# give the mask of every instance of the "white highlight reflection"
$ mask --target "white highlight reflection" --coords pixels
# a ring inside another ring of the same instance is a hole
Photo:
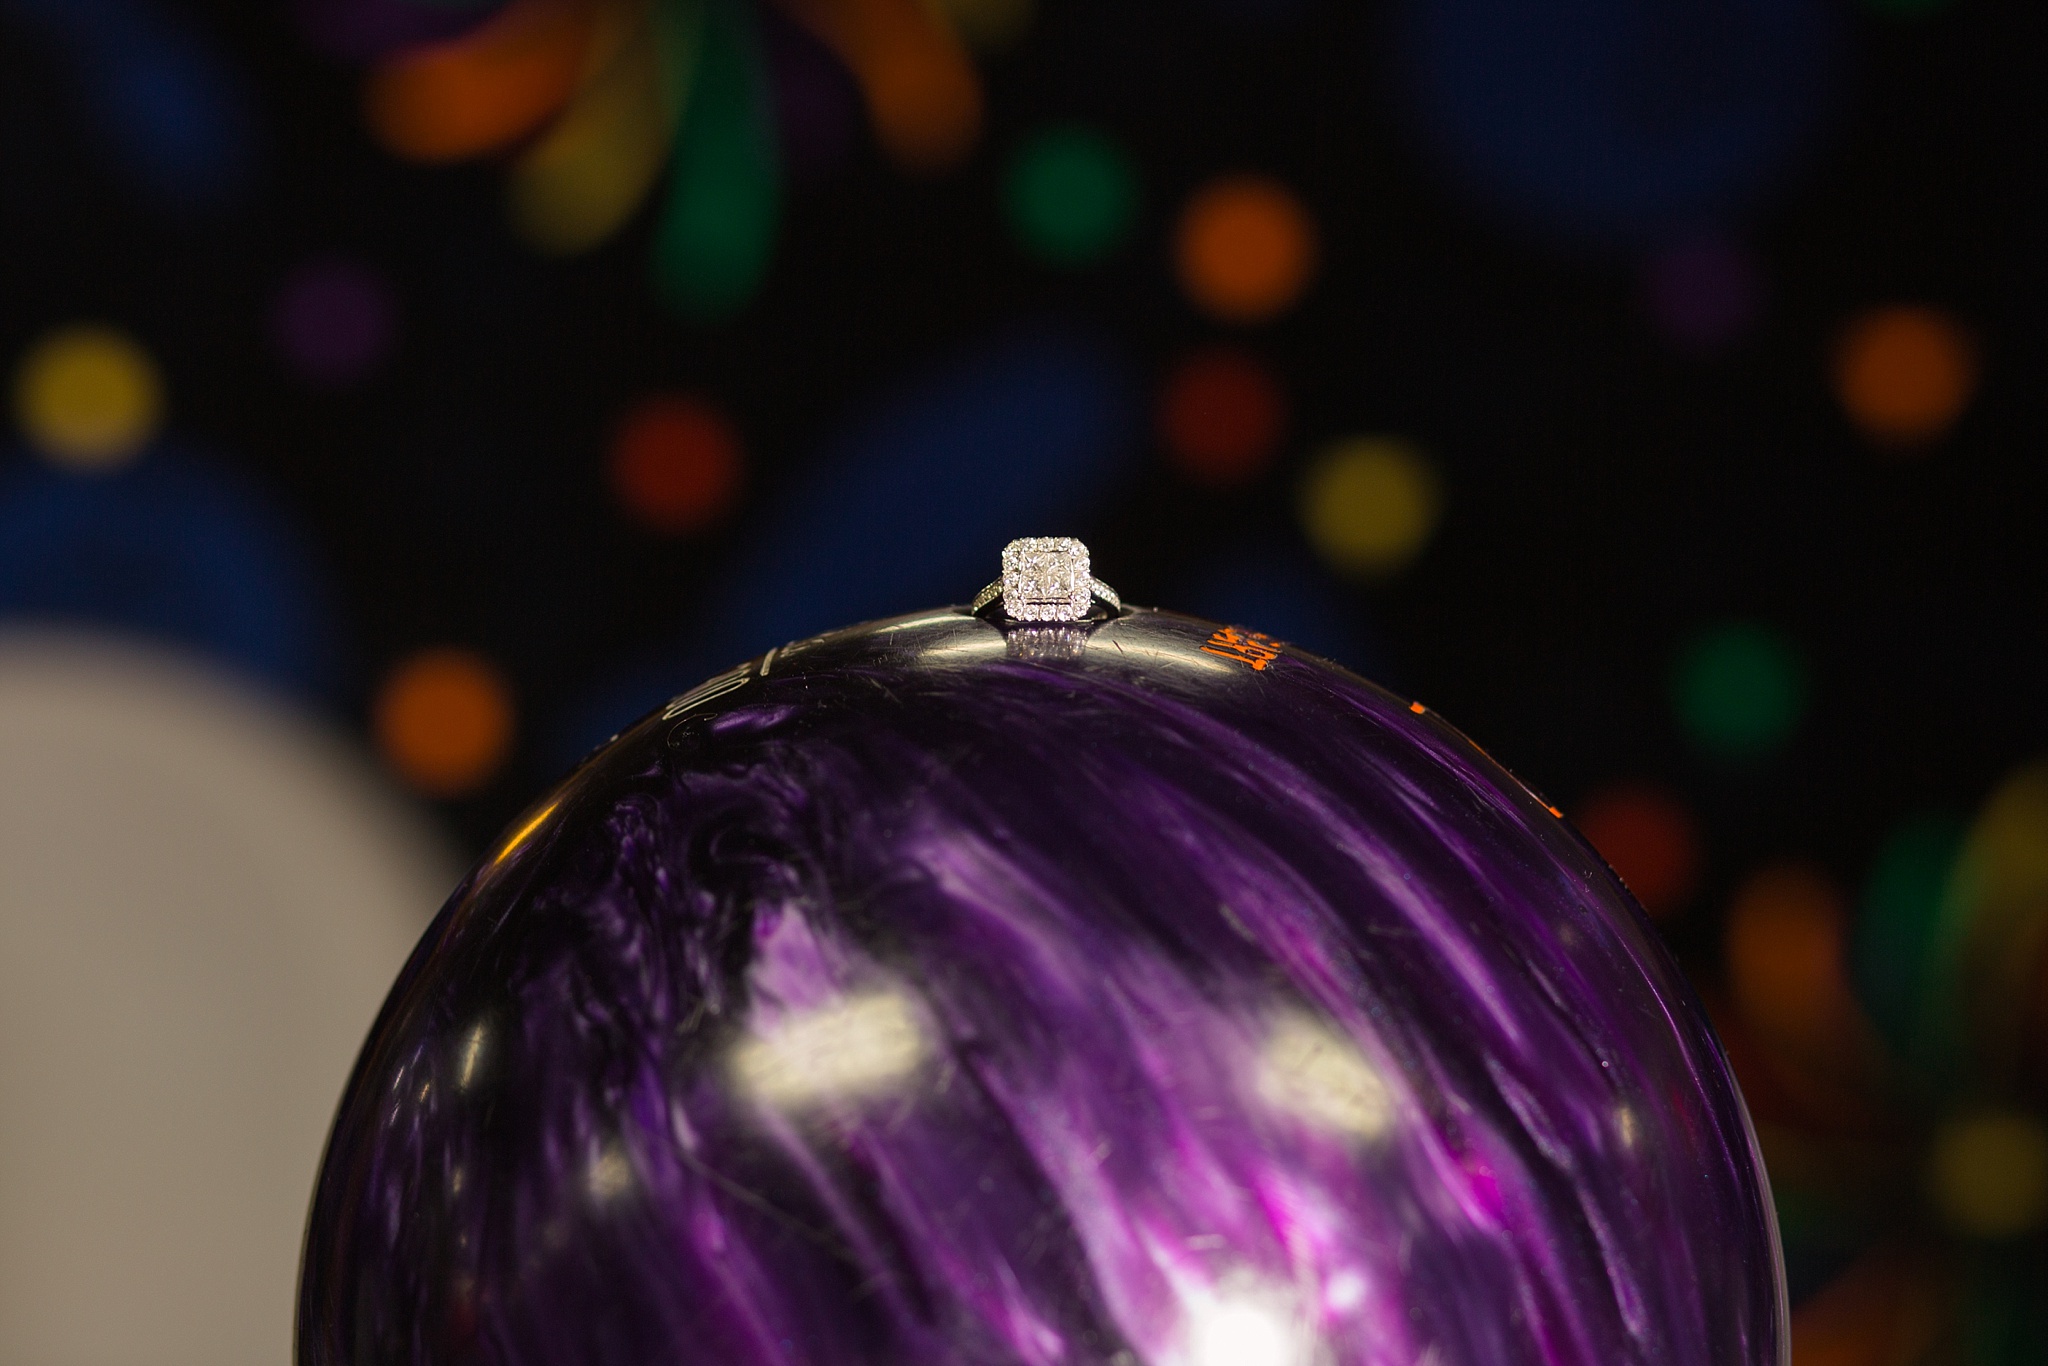
[[[793,1016],[770,1031],[744,1042],[735,1052],[732,1065],[739,1086],[758,1101],[779,1108],[792,1108],[831,1100],[856,1098],[890,1090],[922,1061],[928,1048],[911,1003],[900,994],[884,991]]]
[[[1309,1366],[1313,1342],[1302,1324],[1276,1298],[1242,1294],[1226,1294],[1197,1300],[1189,1304],[1186,1366]]]
[[[1276,1024],[1260,1054],[1258,1069],[1259,1095],[1271,1106],[1337,1132],[1370,1139],[1383,1134],[1392,1120],[1391,1099],[1383,1079],[1350,1041],[1305,1014],[1283,1016]]]

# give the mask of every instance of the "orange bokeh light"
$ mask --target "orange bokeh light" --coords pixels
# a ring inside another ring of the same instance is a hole
[[[914,172],[946,170],[962,161],[980,136],[984,100],[979,77],[962,43],[933,7],[922,0],[789,0],[790,10],[840,55],[853,72],[867,102],[878,141],[898,165]]]
[[[1824,1048],[1840,1041],[1856,1017],[1848,986],[1845,961],[1846,912],[1842,895],[1825,873],[1805,863],[1781,863],[1760,870],[1741,887],[1731,907],[1724,944],[1731,989],[1738,1010],[1761,1035],[1797,1049]]]
[[[1652,785],[1630,783],[1612,786],[1593,795],[1575,816],[1575,824],[1620,876],[1650,915],[1661,917],[1678,910],[1695,889],[1700,865],[1699,834],[1693,815],[1673,794]]]
[[[378,689],[373,710],[373,729],[379,749],[390,766],[412,787],[432,797],[455,798],[475,790],[498,770],[511,748],[515,713],[508,684],[488,661],[468,650],[440,646],[417,653],[393,669]]]
[[[1182,287],[1197,306],[1216,317],[1233,322],[1259,322],[1275,317],[1294,303],[1315,271],[1318,250],[1315,224],[1300,200],[1285,186],[1266,176],[1242,175],[1215,180],[1198,191],[1182,212],[1175,240],[1175,262]]]
[[[1884,1366],[1921,1360],[1938,1339],[1942,1323],[1943,1289],[1930,1271],[1899,1248],[1882,1248],[1865,1256],[1799,1306],[1792,1319],[1792,1357],[1797,1366]]]
[[[613,491],[628,514],[648,528],[668,534],[682,534],[703,528],[730,509],[739,492],[743,470],[740,444],[728,420],[708,402],[687,395],[663,394],[641,401],[620,425],[609,455],[608,474]]]
[[[565,104],[583,75],[598,13],[591,0],[517,0],[475,30],[449,41],[404,52],[372,73],[363,94],[369,127],[387,148],[401,157],[422,162],[453,161],[507,148],[532,133]]]
[[[1160,439],[1172,461],[1194,481],[1217,488],[1241,485],[1262,473],[1278,450],[1286,422],[1286,397],[1271,372],[1252,355],[1230,348],[1211,348],[1186,358],[1171,372],[1162,391],[1157,416]]]
[[[1834,381],[1838,399],[1852,422],[1872,440],[1890,446],[1910,446],[1930,441],[1949,429],[1968,406],[1978,382],[1977,350],[1967,330],[1950,315],[1935,308],[1899,305],[1869,310],[1853,319],[1842,332],[1834,356]]]

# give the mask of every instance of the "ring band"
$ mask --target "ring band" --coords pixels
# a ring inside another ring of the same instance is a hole
[[[970,607],[970,614],[978,615],[993,603],[1004,596],[1005,586],[1003,580],[998,579],[986,586],[973,600]],[[1122,608],[1120,597],[1109,585],[1091,576],[1089,582],[1091,598],[1102,602],[1114,612],[1120,612]]]
[[[1003,576],[986,587],[973,599],[969,612],[979,615],[1000,600],[1004,616],[1014,621],[1045,622],[1076,622],[1088,619],[1098,601],[1117,614],[1122,610],[1121,598],[1114,590],[1091,574],[1088,548],[1071,536],[1014,539],[1002,551]]]

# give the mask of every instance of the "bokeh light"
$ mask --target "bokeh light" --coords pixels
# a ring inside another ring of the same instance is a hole
[[[994,53],[1007,50],[1026,36],[1036,17],[1038,0],[935,0],[937,6],[968,45],[977,52]]]
[[[1836,1046],[1856,1014],[1846,983],[1846,904],[1834,883],[1818,868],[1804,862],[1774,863],[1752,875],[1738,891],[1729,910],[1724,946],[1731,993],[1746,1022],[1765,1040],[1797,1050],[1820,1050]]]
[[[162,439],[145,457],[85,478],[42,461],[0,461],[0,618],[27,619],[147,638],[223,663],[282,691],[315,698],[327,695],[337,669],[339,649],[325,582],[300,526],[230,468]]]
[[[916,0],[844,0],[840,3],[809,0],[792,6],[792,12],[834,49],[853,71],[865,97],[878,142],[900,168],[919,173],[941,172],[962,162],[978,140],[984,115],[981,83],[958,36],[945,19],[943,8]]]
[[[1439,479],[1427,459],[1410,443],[1391,437],[1358,437],[1337,442],[1319,453],[1308,468],[1300,487],[1299,508],[1303,529],[1313,549],[1332,569],[1356,577],[1384,576],[1407,566],[1427,543],[1440,517],[1442,496]]]
[[[1947,1288],[1923,1260],[1883,1248],[1868,1254],[1797,1307],[1792,1322],[1792,1361],[1795,1366],[1902,1366],[1923,1362],[1941,1337]]]
[[[17,423],[30,444],[47,459],[73,469],[106,469],[134,457],[154,437],[162,416],[163,389],[155,364],[145,350],[123,331],[95,324],[77,324],[45,335],[24,355],[16,371],[13,396]]]
[[[1970,1056],[2010,1057],[2032,1052],[2048,1063],[2048,1040],[2038,1037],[2048,1018],[2048,888],[2048,762],[2037,761],[2019,767],[1998,784],[1972,822],[1943,896],[1940,923],[1929,954],[1935,989],[1921,1029],[1921,1048],[1929,1065],[1938,1069]],[[2010,1040],[2031,1036],[2039,1041],[2015,1051]]]
[[[1934,967],[1944,899],[1964,836],[1963,822],[1948,815],[1924,814],[1902,821],[1880,848],[1866,880],[1852,948],[1852,974],[1863,1006],[1896,1053],[1909,1053],[1928,1001],[1929,978]]]
[[[363,262],[343,257],[320,257],[301,264],[285,279],[273,302],[270,319],[272,340],[282,358],[303,381],[320,388],[340,389],[362,382],[382,364],[391,350],[397,330],[397,305],[391,289],[382,274]]]
[[[1162,445],[1174,465],[1196,483],[1217,488],[1239,487],[1262,474],[1278,451],[1287,421],[1287,399],[1277,379],[1257,357],[1236,348],[1219,347],[1202,350],[1182,359],[1169,374],[1162,389],[1157,410],[1157,425]]]
[[[764,10],[761,33],[773,89],[774,119],[785,168],[793,182],[821,181],[846,169],[866,124],[861,93],[850,72],[813,31],[786,19],[779,10]]]
[[[370,128],[391,152],[422,163],[454,161],[508,148],[536,130],[568,99],[583,71],[598,7],[575,0],[515,0],[475,29],[456,38],[403,52],[374,71],[364,91],[365,109]]]
[[[738,494],[744,473],[740,443],[730,423],[718,409],[698,397],[668,393],[641,401],[620,424],[609,454],[607,472],[614,493],[623,509],[639,524],[665,534],[685,534],[705,527],[729,511]]]
[[[1809,692],[1805,667],[1789,641],[1776,630],[1759,622],[1737,621],[1710,626],[1694,634],[1679,652],[1673,678],[1673,704],[1684,730],[1698,747],[1716,759],[1739,761],[1757,760],[1780,747],[1790,737],[1806,710]]]
[[[506,185],[510,222],[519,237],[537,250],[560,255],[587,250],[609,238],[638,210],[665,163],[678,115],[677,91],[655,6],[605,7],[592,45],[591,72],[550,127],[519,155]]]
[[[1987,1239],[2008,1239],[2031,1233],[2048,1220],[2048,1130],[2037,1116],[2015,1112],[1984,1112],[1952,1118],[1937,1131],[1929,1156],[1927,1178],[1930,1197],[1945,1223],[1960,1234]]]
[[[1643,290],[1649,315],[1661,334],[1680,348],[1704,351],[1726,346],[1741,337],[1754,324],[1762,303],[1762,287],[1755,264],[1746,253],[1720,234],[1701,234],[1681,240],[1649,255],[1643,266]]]
[[[248,91],[235,64],[219,48],[208,24],[201,24],[181,7],[131,0],[14,0],[4,7],[12,24],[22,24],[53,40],[75,85],[81,111],[96,124],[99,140],[129,184],[160,207],[184,213],[221,208],[246,188],[256,159],[257,132]]]
[[[386,676],[376,694],[371,722],[378,746],[389,766],[413,788],[435,798],[453,798],[469,794],[491,778],[501,766],[512,744],[515,715],[511,691],[496,667],[476,652],[454,647],[434,647],[407,658]]]
[[[701,26],[688,106],[678,135],[666,204],[655,242],[655,275],[665,294],[685,315],[705,322],[725,319],[748,302],[759,287],[770,263],[780,210],[780,187],[772,110],[760,49],[745,11],[730,3],[708,5]]]
[[[1602,243],[1658,241],[1678,225],[1722,221],[1748,206],[1803,149],[1834,103],[1840,23],[1825,0],[1715,0],[1710,4],[1638,4],[1628,0],[1582,0],[1566,6],[1543,0],[1407,0],[1394,10],[1399,70],[1430,153],[1472,199],[1561,238]]]
[[[1052,265],[1072,267],[1096,262],[1122,240],[1131,225],[1137,201],[1135,176],[1126,157],[1108,138],[1089,128],[1068,125],[1039,130],[1022,145],[1011,164],[1005,188],[1006,207],[1013,231],[1031,254]]]
[[[1671,791],[1653,784],[1626,781],[1596,791],[1572,816],[1577,828],[1600,853],[1651,915],[1662,917],[1680,910],[1696,888],[1701,860],[1699,825],[1688,807]]]
[[[1266,176],[1236,175],[1215,179],[1200,189],[1183,208],[1175,233],[1175,265],[1183,291],[1200,309],[1226,322],[1251,323],[1269,320],[1293,306],[1317,268],[1318,236],[1315,223],[1298,197],[1281,182]]]
[[[1856,316],[1843,328],[1832,360],[1836,395],[1849,419],[1872,441],[1892,447],[1911,447],[1929,442],[1945,433],[1965,411],[1978,385],[1977,349],[1967,330],[1945,311],[1924,306],[1898,305],[1872,309]]]
[[[89,1361],[98,1366],[213,1366],[286,1357],[309,1169],[362,1036],[420,932],[461,871],[462,861],[333,724],[191,657],[100,634],[21,628],[0,629],[0,1058],[8,1096],[0,1115],[0,1267],[0,1361]]]

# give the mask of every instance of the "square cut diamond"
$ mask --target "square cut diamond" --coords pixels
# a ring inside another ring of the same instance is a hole
[[[1005,548],[1002,555],[1004,612],[1014,621],[1078,621],[1087,618],[1092,602],[1092,583],[1088,550],[1082,542],[1070,537],[1013,539]]]

